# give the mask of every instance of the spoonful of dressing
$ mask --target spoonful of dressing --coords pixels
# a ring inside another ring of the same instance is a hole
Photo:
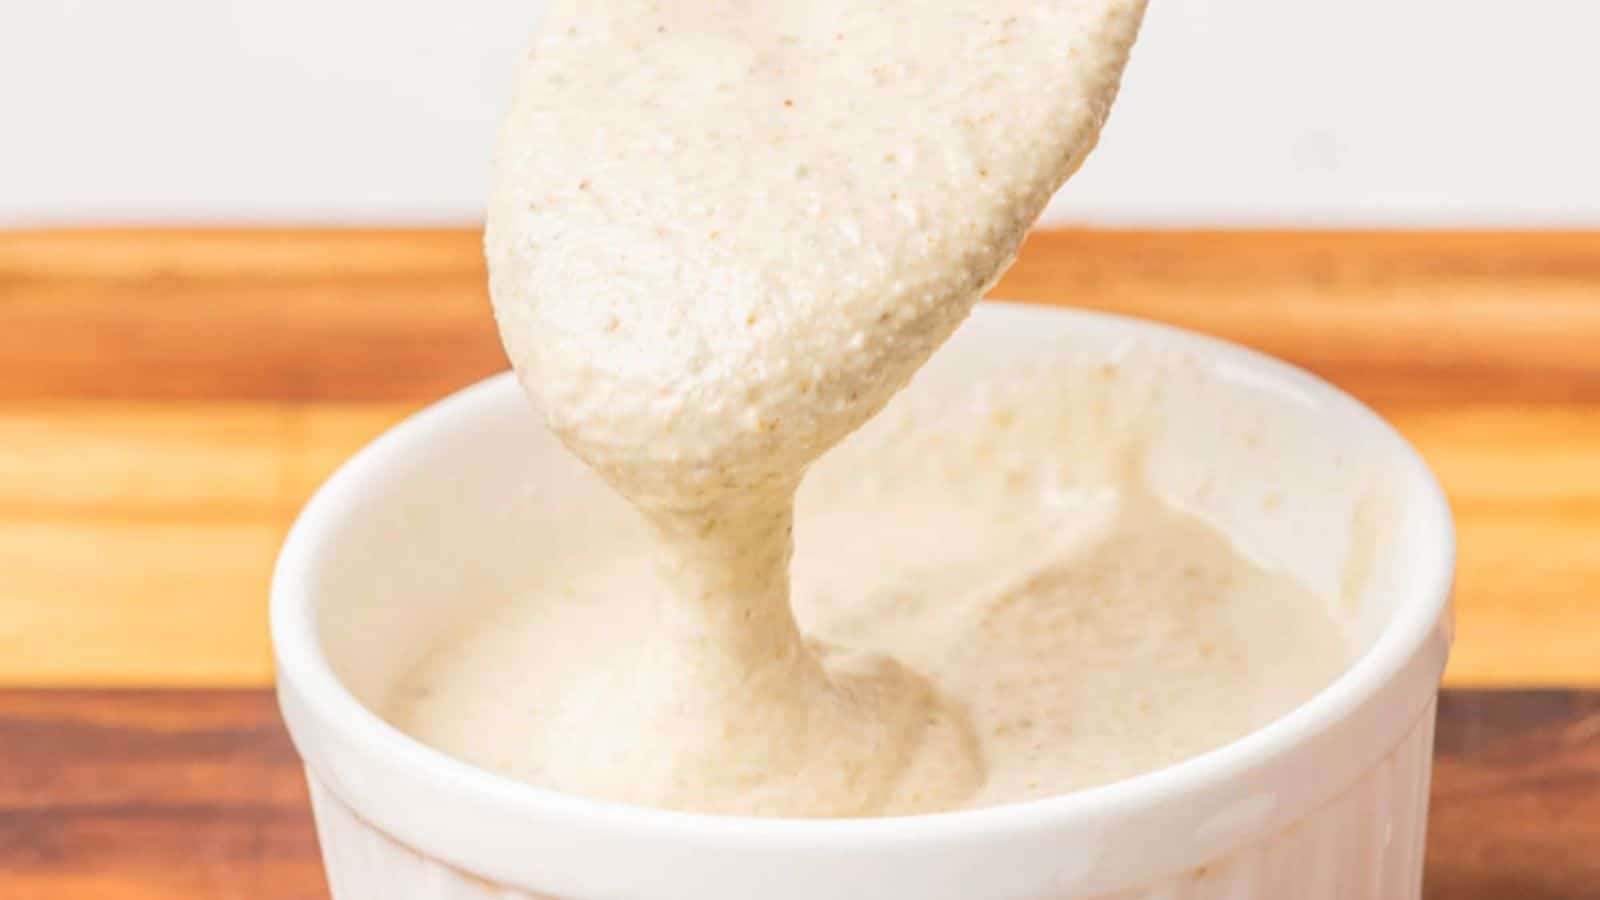
[[[521,383],[556,435],[638,508],[654,538],[658,577],[645,640],[569,686],[530,753],[543,783],[575,792],[650,805],[789,816],[876,815],[952,807],[982,784],[985,772],[962,711],[893,659],[819,645],[803,638],[788,604],[794,493],[808,465],[879,410],[957,326],[1015,256],[1026,231],[1096,142],[1141,19],[1144,0],[610,0],[556,3],[526,64],[499,144],[486,239],[498,328]]]

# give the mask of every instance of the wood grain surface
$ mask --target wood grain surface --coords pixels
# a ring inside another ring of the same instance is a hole
[[[0,685],[259,685],[271,681],[264,612],[269,568],[293,512],[339,460],[406,412],[504,366],[488,309],[477,233],[462,231],[103,231],[0,234]],[[1035,236],[995,295],[1152,317],[1241,341],[1307,366],[1374,404],[1420,446],[1450,492],[1460,528],[1459,639],[1448,679],[1459,686],[1600,685],[1600,234],[1153,233],[1051,232]]]
[[[268,691],[0,691],[0,896],[13,900],[222,900],[306,900],[327,897],[302,771]]]
[[[326,897],[301,771],[267,691],[50,691],[0,690],[0,744],[6,748],[6,765],[0,768],[0,896],[22,900],[312,900]],[[1425,897],[1429,900],[1595,900],[1600,890],[1600,694],[1553,690],[1512,692],[1448,691],[1441,702]]]

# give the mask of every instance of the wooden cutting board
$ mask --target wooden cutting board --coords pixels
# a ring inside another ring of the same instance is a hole
[[[0,232],[0,897],[33,900],[178,897],[305,898],[324,896],[298,773],[264,689],[271,681],[264,611],[268,568],[294,511],[340,459],[408,411],[504,366],[488,311],[477,235],[470,231],[203,231]],[[1155,318],[1240,341],[1297,362],[1347,388],[1393,420],[1439,471],[1457,514],[1461,542],[1458,639],[1441,714],[1429,898],[1600,899],[1600,693],[1600,633],[1600,233],[1141,233],[1062,231],[1036,235],[995,296],[1111,310]]]

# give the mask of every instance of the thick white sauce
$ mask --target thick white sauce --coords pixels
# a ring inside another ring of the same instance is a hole
[[[1333,680],[1350,660],[1343,629],[1330,614],[1339,598],[1317,598],[1294,580],[1252,564],[1214,527],[1152,499],[1144,487],[1144,435],[1161,430],[1160,380],[1195,377],[1186,366],[1165,369],[1137,358],[1112,366],[1063,356],[1059,365],[994,365],[972,382],[907,393],[815,467],[800,492],[793,606],[803,631],[831,644],[883,653],[926,678],[967,747],[918,745],[923,767],[897,781],[886,803],[872,793],[830,801],[829,812],[892,813],[977,806],[1039,798],[1148,771],[1233,740],[1281,715]],[[608,518],[607,538],[528,561],[526,591],[448,634],[391,697],[391,718],[417,737],[464,760],[525,780],[625,801],[698,810],[776,814],[815,810],[807,791],[843,790],[846,777],[835,754],[813,760],[775,717],[794,709],[782,700],[749,705],[709,683],[726,672],[681,670],[683,649],[662,648],[664,618],[679,622],[680,612],[661,601],[648,528],[640,519]],[[684,732],[727,743],[718,775],[678,780],[684,758],[659,748],[685,746]]]
[[[1222,538],[1131,494],[1025,564],[989,552],[1015,523],[1052,535],[1063,523],[1024,515],[1030,498],[998,492],[996,514],[927,538],[965,542],[992,585],[956,603],[937,568],[884,601],[871,586],[896,555],[833,576],[848,605],[821,644],[804,638],[789,602],[795,492],[808,465],[885,405],[1000,274],[1044,204],[1089,151],[1112,99],[1143,8],[1141,0],[947,0],[932,1],[566,3],[553,10],[527,64],[500,144],[487,238],[494,305],[502,336],[523,386],[557,434],[641,511],[650,549],[556,576],[532,571],[532,597],[434,656],[395,717],[421,738],[466,758],[552,787],[607,798],[686,809],[793,816],[875,815],[949,808],[1056,791],[1105,774],[1087,761],[1064,774],[1054,760],[1104,755],[1064,722],[1080,721],[1089,700],[1070,687],[1098,664],[1089,648],[1204,629],[1197,601],[1237,591],[1250,604],[1294,590],[1234,557]],[[1104,599],[1103,614],[1061,612],[1086,590]],[[842,534],[868,528],[872,510],[845,506]]]

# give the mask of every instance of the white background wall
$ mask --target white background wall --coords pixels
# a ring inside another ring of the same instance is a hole
[[[536,0],[0,0],[0,225],[123,222],[253,222],[422,223],[474,221],[482,204],[487,152],[515,62],[537,16]],[[1600,0],[1152,0],[1147,26],[1103,146],[1052,209],[1055,220],[1149,224],[1252,224],[1600,226]]]

